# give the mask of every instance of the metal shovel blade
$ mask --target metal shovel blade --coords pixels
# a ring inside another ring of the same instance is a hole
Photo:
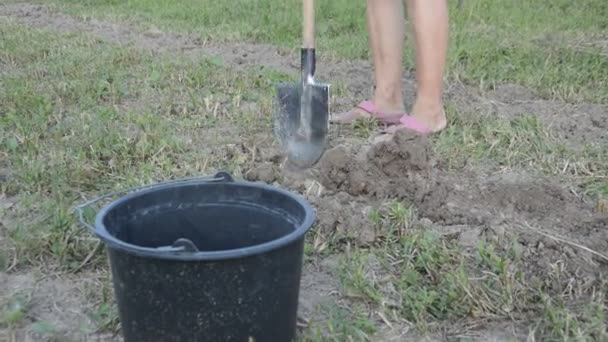
[[[329,84],[315,83],[306,85],[309,89],[308,97],[302,83],[285,83],[277,85],[277,108],[275,112],[275,134],[287,156],[288,161],[299,167],[309,167],[315,164],[321,157],[325,149],[329,127]]]

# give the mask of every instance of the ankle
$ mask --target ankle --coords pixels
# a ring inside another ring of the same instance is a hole
[[[435,99],[433,100],[421,100],[417,99],[412,109],[412,115],[419,117],[425,117],[431,120],[443,120],[445,117],[445,112],[443,102],[440,100]]]
[[[417,96],[416,101],[415,99],[414,107],[418,107],[428,109],[426,110],[441,109],[444,107],[443,100],[441,96]]]
[[[376,105],[380,107],[388,107],[392,109],[403,109],[403,98],[400,89],[392,87],[386,87],[384,88],[376,88],[374,94],[373,100]]]

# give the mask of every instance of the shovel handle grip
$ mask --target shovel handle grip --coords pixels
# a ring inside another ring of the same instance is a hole
[[[303,0],[303,48],[308,49],[315,49],[315,13],[314,0]]]

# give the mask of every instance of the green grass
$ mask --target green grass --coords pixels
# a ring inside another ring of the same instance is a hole
[[[7,289],[0,293],[0,338],[4,338],[5,341],[10,341],[9,336],[14,336],[16,331],[29,319],[28,314],[31,308],[33,294],[31,289],[16,289]]]
[[[383,313],[385,317],[395,317],[412,323],[418,330],[426,333],[435,332],[446,328],[445,322],[457,322],[457,330],[471,320],[494,321],[504,321],[522,319],[532,322],[531,335],[540,340],[587,340],[602,341],[607,335],[605,316],[608,312],[604,302],[607,298],[602,284],[597,284],[589,298],[575,290],[569,295],[562,294],[564,283],[553,281],[557,275],[549,270],[543,274],[528,274],[522,255],[522,247],[517,241],[516,236],[506,236],[497,240],[481,238],[473,249],[463,249],[457,241],[427,228],[420,227],[412,213],[413,207],[407,210],[408,214],[395,214],[395,208],[408,208],[393,201],[372,216],[372,224],[388,226],[393,233],[369,249],[352,250],[344,255],[338,272],[343,295],[361,304],[370,306],[369,311]],[[567,304],[578,300],[576,307]]]
[[[12,328],[19,324],[23,320],[25,319],[28,308],[27,307],[26,299],[17,296],[9,299],[4,297],[3,300],[2,315],[0,321],[0,326],[6,326]]]
[[[505,260],[491,253],[492,260],[483,260],[483,250],[479,254],[478,270],[490,272],[493,276],[486,281],[476,282],[470,280],[476,273],[466,269],[467,261],[457,247],[440,239],[437,234],[425,231],[409,232],[397,241],[393,241],[385,246],[366,251],[352,253],[346,257],[342,270],[342,283],[346,294],[358,298],[364,298],[383,309],[388,317],[395,312],[424,331],[438,321],[463,319],[473,315],[481,318],[505,316],[505,311],[512,309],[505,283],[499,277],[504,276],[506,281],[521,281],[514,275],[505,276],[504,266],[496,270],[492,268]],[[489,293],[496,294],[491,302],[486,299]]]
[[[300,337],[299,341],[304,342],[331,341],[331,342],[348,341],[369,341],[377,331],[377,327],[368,314],[365,307],[359,306],[353,306],[345,307],[332,305],[323,307],[322,311],[327,317],[321,320],[313,320],[311,323]]]
[[[200,174],[221,168],[239,174],[249,161],[245,153],[222,156],[227,151],[218,147],[227,141],[225,137],[205,134],[205,129],[214,128],[221,120],[235,125],[231,130],[270,130],[269,97],[274,80],[284,76],[261,77],[256,73],[232,73],[205,60],[197,61],[155,58],[142,52],[112,45],[81,35],[59,36],[8,24],[1,27],[0,62],[10,65],[14,71],[3,77],[0,105],[4,114],[0,117],[1,151],[9,157],[3,161],[10,172],[8,180],[2,184],[2,191],[10,195],[18,194],[21,205],[19,215],[24,219],[11,223],[7,233],[13,241],[20,261],[26,264],[50,257],[58,258],[59,264],[70,269],[79,269],[96,241],[83,234],[83,229],[75,224],[72,206],[89,195],[187,175]],[[258,102],[260,110],[233,115],[244,101]],[[218,158],[206,158],[215,150]],[[19,43],[28,40],[27,48]]]
[[[604,0],[586,0],[575,2],[560,0],[534,2],[519,0],[502,1],[466,0],[460,9],[456,9],[456,1],[450,1],[451,39],[448,64],[448,77],[477,85],[490,86],[496,83],[518,83],[536,90],[543,96],[561,98],[571,101],[591,100],[600,102],[608,99],[608,61],[598,48],[575,48],[581,37],[590,37],[607,31],[608,6]],[[191,0],[175,3],[159,0],[142,0],[120,1],[111,0],[91,1],[62,0],[65,10],[75,14],[124,20],[134,20],[145,27],[159,27],[165,30],[197,32],[203,36],[221,40],[245,40],[274,44],[289,48],[297,48],[300,44],[301,29],[300,20],[300,1],[257,0],[219,1]],[[364,1],[335,0],[318,3],[317,18],[318,48],[320,52],[344,58],[368,58],[368,52]],[[407,45],[405,52],[405,67],[410,69],[414,68],[412,46]]]
[[[530,114],[507,120],[480,113],[468,114],[449,108],[450,125],[435,140],[435,149],[448,168],[460,168],[465,164],[477,167],[508,169],[526,169],[533,173],[563,177],[583,187],[590,194],[607,195],[606,189],[608,173],[608,157],[606,144],[598,143],[588,144],[574,150],[562,142],[545,127],[536,116]]]

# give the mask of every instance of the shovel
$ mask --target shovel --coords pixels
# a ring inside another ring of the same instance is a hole
[[[277,85],[277,97],[278,107],[275,111],[275,134],[286,153],[288,162],[298,167],[305,168],[312,166],[319,160],[325,149],[329,126],[329,85],[316,82],[314,78],[316,63],[314,31],[314,0],[303,0],[303,45],[301,49],[301,83],[286,83]]]

